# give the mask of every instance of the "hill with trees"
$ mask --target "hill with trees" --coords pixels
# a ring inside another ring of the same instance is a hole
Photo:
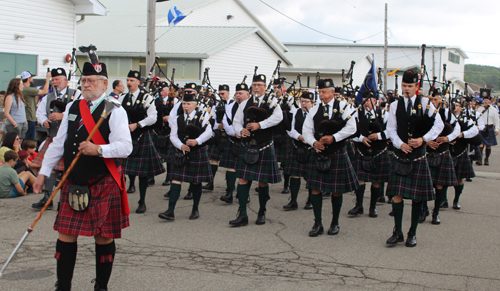
[[[471,64],[465,64],[465,81],[469,83],[480,84],[486,84],[488,88],[495,89],[497,92],[500,88],[500,68],[492,66],[479,65]]]

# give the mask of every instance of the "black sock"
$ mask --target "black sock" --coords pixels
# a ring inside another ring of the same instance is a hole
[[[356,195],[356,206],[363,206],[363,201],[364,193],[366,188],[366,184],[361,184],[358,189],[355,191]]]
[[[342,193],[340,196],[335,196],[332,194],[331,198],[333,214],[332,221],[332,225],[339,225],[339,218],[342,205],[343,201],[343,197]]]
[[[290,185],[290,175],[285,174],[284,177],[284,188],[288,188]]]
[[[423,211],[427,211],[428,210],[428,206],[427,201],[423,201],[422,203],[422,207]],[[436,187],[435,190],[436,196],[438,195],[438,191]]]
[[[227,193],[231,195],[232,197],[233,192],[235,189],[236,176],[236,172],[226,171],[226,181]]]
[[[130,179],[129,184],[129,186],[135,186],[135,182],[136,176],[134,175],[129,175],[129,181]]]
[[[376,208],[376,205],[377,199],[380,195],[380,192],[381,188],[377,188],[372,185],[370,191],[371,189],[370,204],[370,209],[372,209]]]
[[[169,176],[172,170],[172,164],[171,162],[167,162],[166,164],[167,168],[166,166],[167,170],[166,179],[164,180],[169,181],[170,181],[170,180]]]
[[[77,252],[77,242],[69,243],[57,240],[55,257],[57,261],[57,272],[58,286],[58,290],[71,290],[71,283],[76,260]]]
[[[487,147],[485,151],[486,157],[485,155],[485,159],[488,159],[491,153],[491,148],[489,148]]]
[[[454,202],[457,202],[458,203],[460,196],[462,193],[464,188],[464,184],[460,185],[454,186],[455,190],[455,195]]]
[[[212,182],[215,180],[215,176],[217,172],[218,168],[218,165],[210,165],[213,177]]]
[[[139,177],[139,185],[140,197],[139,204],[144,204],[145,202],[145,198],[148,185],[148,177]]]
[[[202,191],[202,187],[201,183],[195,184],[191,183],[191,190],[193,194],[193,204],[192,211],[198,210],[198,206],[201,199]]]
[[[111,277],[112,268],[116,250],[114,239],[111,243],[104,245],[95,244],[96,260],[96,280],[99,285],[100,289],[107,289],[107,285],[109,281],[110,275]]]
[[[249,186],[249,183],[245,185],[238,184],[237,189],[237,193],[239,204],[239,208],[240,216],[247,216],[247,210],[246,208],[247,202],[249,195],[249,191],[251,186]]]
[[[292,202],[297,202],[298,193],[300,188],[301,182],[300,178],[291,178],[290,183],[291,201]]]
[[[419,221],[420,216],[422,209],[422,203],[421,201],[419,202],[412,201],[412,208],[411,227],[410,229],[414,235],[416,235],[416,231]]]
[[[434,215],[439,215],[439,209],[442,201],[443,193],[444,188],[440,189],[435,188],[437,189],[435,189],[436,194],[436,198],[434,202],[433,216]],[[427,203],[427,201],[424,202]]]
[[[181,188],[181,184],[176,184],[172,183],[170,189],[169,201],[169,205],[168,210],[174,211],[175,207],[177,201],[180,196]]]
[[[259,213],[261,214],[266,211],[266,209],[267,201],[270,200],[269,191],[269,186],[264,187],[260,187],[259,185],[259,191],[258,195],[259,199]]]
[[[404,203],[403,201],[398,203],[394,202],[392,204],[394,212],[394,218],[396,231],[399,233],[402,233],[402,220],[404,207]]]
[[[322,203],[323,199],[321,193],[317,194],[312,194],[311,192],[310,196],[310,200],[312,204],[315,220],[318,224],[322,225]]]

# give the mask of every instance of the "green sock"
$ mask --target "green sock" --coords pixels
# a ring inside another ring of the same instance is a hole
[[[414,235],[416,235],[416,231],[419,221],[420,216],[422,209],[422,203],[421,201],[419,202],[412,201],[412,208],[411,225],[411,229]]]
[[[292,178],[291,177],[290,182],[291,201],[292,202],[297,202],[298,193],[300,188],[301,183],[300,178]]]
[[[201,199],[202,191],[202,187],[201,183],[196,184],[190,183],[191,187],[191,190],[193,194],[193,207],[192,209],[193,211],[198,210],[198,206]]]
[[[331,198],[333,214],[332,221],[332,225],[339,225],[339,218],[342,205],[343,201],[343,195],[341,195],[337,197],[332,194]]]
[[[364,193],[366,188],[366,184],[363,184],[359,186],[359,188],[355,191],[356,193],[356,206],[363,206],[363,201]]]
[[[232,195],[235,188],[236,176],[236,172],[234,172],[226,171],[226,183],[228,194]]]
[[[262,213],[266,211],[266,209],[267,201],[270,200],[269,191],[269,186],[264,187],[260,187],[259,185],[259,191],[258,195],[259,199],[259,213]]]
[[[170,189],[169,201],[169,205],[168,210],[174,211],[175,207],[177,201],[180,196],[181,188],[181,184],[176,184],[172,183]]]
[[[239,208],[240,216],[247,216],[247,210],[246,208],[247,202],[249,195],[249,191],[248,182],[246,185],[242,185],[238,184],[237,189],[237,193],[239,205]]]
[[[393,205],[394,214],[394,218],[396,230],[398,233],[402,233],[402,220],[404,207],[404,203],[403,201],[399,203],[397,203],[393,202],[392,207]]]
[[[455,190],[455,196],[454,201],[457,202],[459,201],[460,196],[462,193],[464,188],[464,184],[460,185],[454,186]]]
[[[311,192],[310,197],[311,203],[312,203],[315,220],[318,224],[322,225],[322,200],[323,202],[322,195],[320,194],[312,194]]]
[[[129,175],[129,181],[130,179],[129,184],[130,186],[134,186],[135,188],[135,182],[136,176],[134,175]]]
[[[212,183],[215,179],[215,176],[218,169],[218,165],[210,165],[213,177]]]
[[[140,197],[139,204],[144,204],[145,202],[146,191],[148,186],[148,177],[139,177],[139,187]]]

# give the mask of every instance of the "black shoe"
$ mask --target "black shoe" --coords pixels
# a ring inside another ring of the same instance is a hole
[[[165,198],[169,198],[170,194],[170,189],[167,193],[166,191],[166,195],[165,193],[164,196]]]
[[[472,179],[470,178],[466,178],[467,183],[468,182],[472,182]]]
[[[42,209],[50,197],[50,195],[48,191],[44,191],[44,195],[42,199],[39,202],[35,203],[32,204],[32,208],[38,209]],[[53,202],[51,201],[47,208],[48,210],[52,210],[53,208]]]
[[[100,286],[98,282],[97,279],[94,279],[90,282],[93,283],[94,283],[94,291],[106,291],[109,290],[101,287]]]
[[[394,197],[392,196],[388,196],[387,203],[388,204],[392,204],[394,200]]]
[[[404,237],[403,233],[400,233],[396,231],[396,227],[395,229],[394,227],[393,234],[386,242],[386,244],[388,244],[392,245],[396,244],[400,242],[404,242]]]
[[[353,215],[364,214],[364,210],[362,206],[355,206],[353,209],[349,210],[348,214],[351,215]]]
[[[328,198],[332,195],[331,194],[330,192],[322,192],[322,195],[323,199]]]
[[[378,213],[375,207],[374,208],[370,208],[369,211],[369,217],[375,218],[378,217]]]
[[[309,236],[312,237],[316,237],[324,233],[324,229],[322,225],[317,222],[316,221],[312,228],[309,232]]]
[[[459,204],[458,205],[458,201],[453,201],[453,209],[460,210],[461,208]]]
[[[259,192],[259,187],[256,187],[255,190],[255,192]]]
[[[258,216],[256,222],[257,225],[261,225],[265,224],[266,220],[265,215],[265,211],[259,211]]]
[[[226,193],[226,195],[221,196],[220,199],[222,201],[230,204],[233,203],[233,196],[228,193]]]
[[[146,211],[146,206],[144,202],[143,204],[139,204],[136,210],[136,213],[145,213]]]
[[[427,216],[429,216],[429,214],[430,214],[428,209],[424,210],[426,211],[423,210],[420,215],[419,219],[419,223],[421,223],[425,222]]]
[[[435,225],[439,225],[441,221],[440,220],[439,215],[432,214],[434,215],[432,215],[432,219],[431,223]]]
[[[250,202],[250,194],[247,199],[247,204],[251,203]]]
[[[184,198],[182,199],[187,200],[192,200],[193,198],[193,193],[190,191],[188,191],[188,192]]]
[[[290,201],[288,204],[283,206],[283,208],[285,211],[296,210],[298,209],[298,203],[295,201]]]
[[[481,160],[477,160],[479,161],[476,161],[476,165],[482,165],[482,161]]]
[[[440,206],[440,208],[449,208],[448,201],[443,201]]]
[[[244,226],[248,225],[248,217],[246,216],[242,216],[238,215],[238,217],[234,220],[232,220],[228,223],[232,226],[237,227]]]
[[[148,186],[154,186],[155,184],[155,178],[153,177],[149,178],[148,179]]]
[[[308,198],[304,207],[305,210],[308,210],[313,209],[313,206],[310,200],[310,198]]]
[[[417,242],[415,234],[410,230],[407,235],[406,246],[409,247],[415,247],[417,244]]]
[[[339,232],[339,225],[330,224],[332,225],[330,227],[327,234],[330,235],[337,235]]]
[[[199,211],[197,210],[193,210],[189,217],[189,220],[195,220],[199,218]]]
[[[159,213],[158,216],[159,218],[167,220],[175,220],[175,216],[173,211],[169,210],[166,211],[162,213]]]
[[[489,160],[487,159],[484,160],[484,165],[487,166],[489,166]]]
[[[280,192],[283,194],[288,194],[290,192],[290,188],[288,187],[284,187],[282,191]]]
[[[204,186],[202,186],[202,189],[207,190],[213,191],[214,187],[213,182],[209,182]]]
[[[164,182],[163,181],[162,186],[167,186],[171,185],[171,181],[170,179],[169,181],[167,177]]]
[[[130,185],[128,189],[127,188],[127,193],[135,193],[136,190],[134,185]]]
[[[379,196],[377,199],[377,202],[380,203],[385,203],[386,201],[385,196],[381,195],[383,196]]]

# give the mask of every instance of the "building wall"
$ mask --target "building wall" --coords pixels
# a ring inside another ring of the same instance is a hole
[[[67,0],[8,0],[6,1],[0,1],[0,52],[38,55],[37,68],[37,73],[39,78],[44,78],[45,73],[48,68],[62,67],[69,71],[69,64],[64,61],[65,56],[71,53],[74,46],[75,38],[75,8],[73,3]],[[15,40],[14,34],[24,35],[26,37]],[[44,59],[48,59],[48,65],[43,64]],[[15,75],[20,75],[21,71],[15,73]]]

